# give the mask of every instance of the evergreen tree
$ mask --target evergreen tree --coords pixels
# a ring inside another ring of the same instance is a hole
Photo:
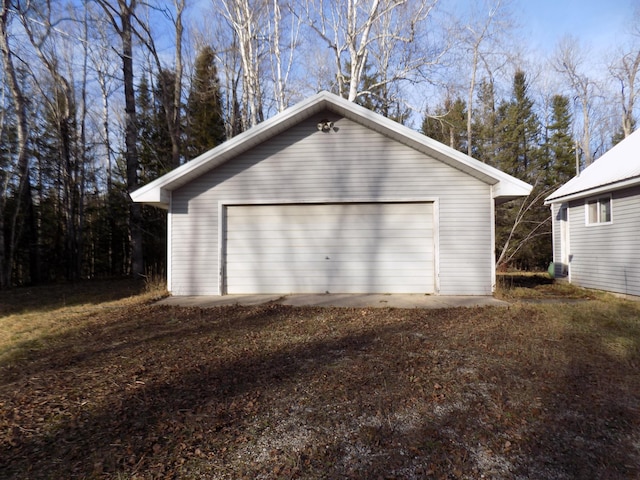
[[[425,115],[421,129],[422,133],[453,148],[463,152],[467,152],[466,127],[466,103],[459,97],[454,100],[447,96],[443,105],[437,108],[433,115]]]
[[[514,75],[512,96],[510,101],[501,103],[497,111],[497,122],[498,130],[496,150],[497,154],[496,158],[497,166],[507,173],[535,185],[534,189],[527,199],[503,203],[496,208],[496,243],[499,267],[510,265],[527,270],[545,269],[551,257],[550,217],[548,208],[542,204],[546,195],[544,163],[542,159],[540,144],[540,124],[533,108],[533,102],[528,95],[528,87],[525,73],[519,69]]]
[[[156,76],[157,84],[151,92],[147,78],[143,76],[138,87],[136,102],[138,135],[138,152],[140,171],[140,181],[144,184],[157,178],[172,169],[172,147],[168,132],[168,127],[164,107],[167,102],[162,102],[162,95],[169,95],[166,90],[171,87],[173,81],[172,72],[163,70]],[[159,209],[142,204],[141,211],[141,221],[143,252],[143,261],[147,272],[163,273],[166,254],[166,214]],[[110,194],[108,200],[114,209],[119,208],[121,192],[114,189]]]
[[[149,182],[172,169],[172,148],[170,139],[162,95],[172,95],[173,72],[164,69],[156,77],[156,87],[151,91],[147,78],[143,76],[139,85],[136,98],[137,120],[138,154],[140,167],[140,180],[142,184]]]
[[[541,166],[546,173],[545,181],[545,185],[552,189],[558,187],[572,178],[575,174],[575,146],[571,131],[572,119],[570,109],[570,100],[566,96],[560,95],[554,95],[552,99],[552,110],[550,122],[546,129],[546,139],[544,147],[545,154]]]
[[[533,102],[528,96],[528,86],[524,72],[519,70],[514,74],[512,98],[509,102],[503,102],[498,109],[498,133],[499,149],[497,159],[498,167],[510,174],[525,181],[534,181],[538,171],[540,154],[539,147],[539,139],[540,125],[537,116],[533,110]]]
[[[474,143],[472,146],[472,156],[477,159],[492,166],[497,166],[497,144],[498,120],[496,108],[495,93],[494,85],[492,81],[483,80],[478,84],[477,91],[478,102],[474,111],[473,126],[472,130],[475,132]]]
[[[189,159],[193,158],[225,141],[225,132],[220,85],[215,64],[215,54],[212,48],[207,46],[198,53],[195,63],[194,73],[188,97],[186,111],[187,123],[185,145],[186,154]]]

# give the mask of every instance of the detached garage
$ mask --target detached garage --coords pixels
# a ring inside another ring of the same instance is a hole
[[[461,295],[491,295],[495,282],[494,253],[494,203],[529,194],[531,186],[401,125],[325,91],[230,140],[132,193],[133,200],[168,209],[168,287],[173,295],[208,295],[273,293],[411,293]]]

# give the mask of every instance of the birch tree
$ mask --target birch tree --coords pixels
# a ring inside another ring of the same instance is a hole
[[[57,167],[62,173],[60,177],[61,190],[60,203],[60,211],[64,220],[63,234],[64,238],[63,255],[66,279],[77,279],[81,277],[82,261],[82,239],[84,204],[86,153],[85,143],[87,54],[86,49],[88,31],[86,22],[80,21],[84,29],[75,37],[80,39],[82,63],[80,82],[76,82],[74,76],[75,68],[69,67],[65,71],[65,65],[71,65],[71,58],[76,57],[77,48],[65,42],[68,37],[53,38],[61,30],[57,26],[63,23],[55,16],[60,12],[53,12],[49,3],[38,5],[33,4],[30,10],[17,10],[21,24],[35,54],[52,80],[50,87],[38,83],[46,106],[46,110],[57,139],[56,148],[60,163]],[[80,96],[76,99],[76,83],[80,84]],[[66,53],[67,58],[62,57]]]
[[[241,94],[243,107],[241,117],[243,130],[256,125],[264,119],[261,84],[260,83],[262,57],[264,46],[259,37],[261,31],[266,30],[265,20],[267,12],[266,0],[219,0],[219,11],[225,18],[232,30],[233,36],[233,43],[237,50],[239,58],[242,83],[242,90]]]
[[[21,197],[29,178],[29,159],[27,147],[30,133],[28,128],[27,111],[27,101],[22,87],[18,79],[15,53],[10,40],[9,27],[14,9],[11,0],[2,0],[0,7],[0,49],[2,56],[4,75],[4,80],[10,92],[14,113],[16,120],[17,148],[15,163],[7,170],[1,173],[2,190],[0,194],[0,287],[3,288],[9,285],[12,271],[15,246],[16,226],[20,207],[16,207],[11,219],[5,218],[6,197],[7,185],[17,177],[18,188],[17,198]],[[10,238],[8,243],[4,236],[7,219],[10,223]],[[4,248],[8,244],[8,250]]]
[[[437,2],[426,1],[414,3],[407,0],[348,0],[344,2],[325,2],[321,0],[305,0],[304,9],[298,15],[304,15],[305,22],[324,44],[332,50],[335,64],[335,77],[337,94],[351,101],[362,95],[367,95],[366,91],[361,90],[361,85],[372,50],[382,45],[387,52],[392,52],[390,46],[397,42],[407,45],[411,44],[415,38],[415,33],[420,22],[424,21]],[[391,75],[388,68],[383,74],[386,78],[382,80],[383,84],[387,84],[401,77],[405,78],[409,72],[396,71]],[[403,21],[394,21],[394,15],[399,14],[401,7],[407,8],[410,4],[418,7],[409,15],[402,16]],[[381,55],[383,69],[390,56]],[[412,70],[420,65],[413,65]]]
[[[281,113],[289,104],[289,80],[296,56],[296,49],[299,43],[301,24],[300,18],[292,13],[292,7],[290,3],[286,5],[283,12],[282,0],[271,0],[268,5],[269,15],[269,40],[273,90],[277,111]]]
[[[499,42],[499,37],[507,31],[510,23],[503,13],[504,0],[494,0],[483,4],[487,9],[482,13],[474,8],[467,23],[461,29],[463,42],[467,51],[467,55],[470,59],[470,68],[469,81],[467,87],[467,114],[466,118],[467,140],[467,154],[471,156],[474,144],[473,131],[474,99],[475,99],[478,71],[483,66],[492,75],[491,57],[506,55],[500,51]]]

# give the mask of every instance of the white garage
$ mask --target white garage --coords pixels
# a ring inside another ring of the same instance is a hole
[[[407,293],[443,295],[491,295],[495,284],[495,204],[529,194],[532,186],[393,121],[328,92],[321,92],[214,148],[132,193],[133,200],[167,209],[167,287],[173,295],[275,294],[302,293]]]
[[[224,284],[227,294],[279,293],[433,293],[435,289],[435,268],[434,207],[432,202],[380,202],[366,203],[251,205],[226,206],[226,221],[224,247],[225,276]]]

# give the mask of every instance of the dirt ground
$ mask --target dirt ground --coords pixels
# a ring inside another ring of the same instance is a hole
[[[510,307],[482,307],[433,310],[378,308],[331,308],[276,305],[185,308],[153,305],[147,297],[126,292],[126,300],[115,301],[116,293],[89,303],[68,293],[62,301],[23,302],[0,295],[0,328],[23,321],[25,328],[48,319],[57,326],[46,333],[5,339],[0,350],[0,478],[191,479],[351,479],[640,479],[640,304],[598,295],[576,304],[532,304],[516,299]],[[562,297],[562,292],[542,284],[533,297]]]

